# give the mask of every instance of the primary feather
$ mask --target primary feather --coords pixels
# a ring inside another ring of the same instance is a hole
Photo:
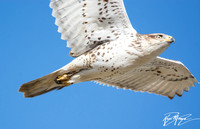
[[[197,84],[197,80],[194,77],[189,71],[181,62],[177,61],[170,60],[159,57],[158,57],[151,62],[130,71],[119,76],[115,76],[108,78],[102,78],[96,81],[104,84],[118,86],[116,87],[121,88],[128,89],[137,91],[153,93],[163,95],[169,97],[170,99],[174,98],[175,94],[179,95],[177,96],[182,96],[183,92],[184,91],[188,91],[190,87],[190,86],[194,86],[195,81]]]
[[[62,35],[62,39],[68,41],[67,46],[71,48],[71,56],[79,56],[84,53],[96,47],[96,46],[105,42],[114,40],[118,38],[121,33],[126,29],[130,30],[131,28],[132,33],[136,34],[136,31],[132,27],[125,10],[124,5],[122,0],[51,0],[50,6],[53,10],[52,14],[56,19],[56,25],[58,25],[58,30]]]

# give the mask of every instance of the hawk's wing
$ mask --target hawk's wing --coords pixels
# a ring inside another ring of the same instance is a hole
[[[58,32],[62,33],[62,39],[68,41],[67,46],[71,48],[71,56],[78,56],[92,49],[98,45],[108,41],[118,39],[119,35],[123,34],[128,31],[134,36],[138,33],[133,29],[127,15],[124,7],[123,0],[51,0],[50,6],[53,10],[52,14],[56,19],[56,25],[58,25]]]
[[[188,91],[190,87],[190,86],[194,86],[194,83],[198,81],[194,78],[194,77],[189,71],[181,62],[177,61],[170,60],[158,57],[156,59],[151,62],[131,71],[122,75],[111,78],[108,78],[97,80],[97,82],[109,85],[118,86],[116,87],[121,88],[133,90],[137,91],[154,93],[166,96],[170,98],[171,99],[177,94],[178,96],[182,96],[183,92],[184,91]]]

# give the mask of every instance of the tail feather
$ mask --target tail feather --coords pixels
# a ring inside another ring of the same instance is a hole
[[[55,71],[57,72],[54,72],[38,79],[34,80],[24,84],[20,87],[19,92],[24,92],[24,95],[26,98],[33,97],[44,94],[53,90],[57,89],[61,89],[66,86],[64,86],[61,84],[57,84],[55,80],[59,75],[59,74],[63,74],[59,71]]]

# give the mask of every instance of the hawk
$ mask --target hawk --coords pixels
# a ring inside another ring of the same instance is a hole
[[[70,85],[87,81],[95,81],[99,83],[137,91],[153,93],[169,97],[171,100],[175,95],[182,96],[183,91],[189,91],[190,86],[194,86],[194,83],[198,81],[195,78],[190,72],[181,62],[162,58],[158,56],[169,47],[170,44],[176,40],[173,37],[162,33],[146,34],[139,34],[132,26],[126,13],[123,0],[51,0],[50,6],[53,10],[52,14],[56,19],[55,23],[58,27],[58,31],[62,34],[62,39],[67,41],[67,46],[71,48],[70,56],[76,57],[73,61],[58,70],[43,77],[24,84],[20,87],[19,92],[24,92],[24,97],[34,97],[56,89],[61,89]]]

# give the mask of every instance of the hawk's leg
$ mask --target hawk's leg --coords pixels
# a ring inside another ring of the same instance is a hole
[[[57,84],[67,86],[72,84],[74,83],[69,82],[69,81],[73,75],[74,75],[79,72],[76,72],[78,71],[75,72],[65,73],[61,75],[58,75],[55,80],[55,81]]]
[[[70,77],[69,75],[65,73],[65,74],[57,76],[57,79],[56,77],[55,82],[58,84],[62,84],[66,86],[69,85],[70,85],[72,84],[67,81],[71,78]]]
[[[87,79],[91,78],[92,75],[92,77],[95,76],[90,74],[94,72],[94,71],[93,69],[91,73],[90,71],[89,73],[90,69],[80,69],[82,70],[70,72],[59,75],[58,75],[54,81],[58,84],[60,85],[67,86],[75,83],[79,83],[84,81],[88,81]]]

